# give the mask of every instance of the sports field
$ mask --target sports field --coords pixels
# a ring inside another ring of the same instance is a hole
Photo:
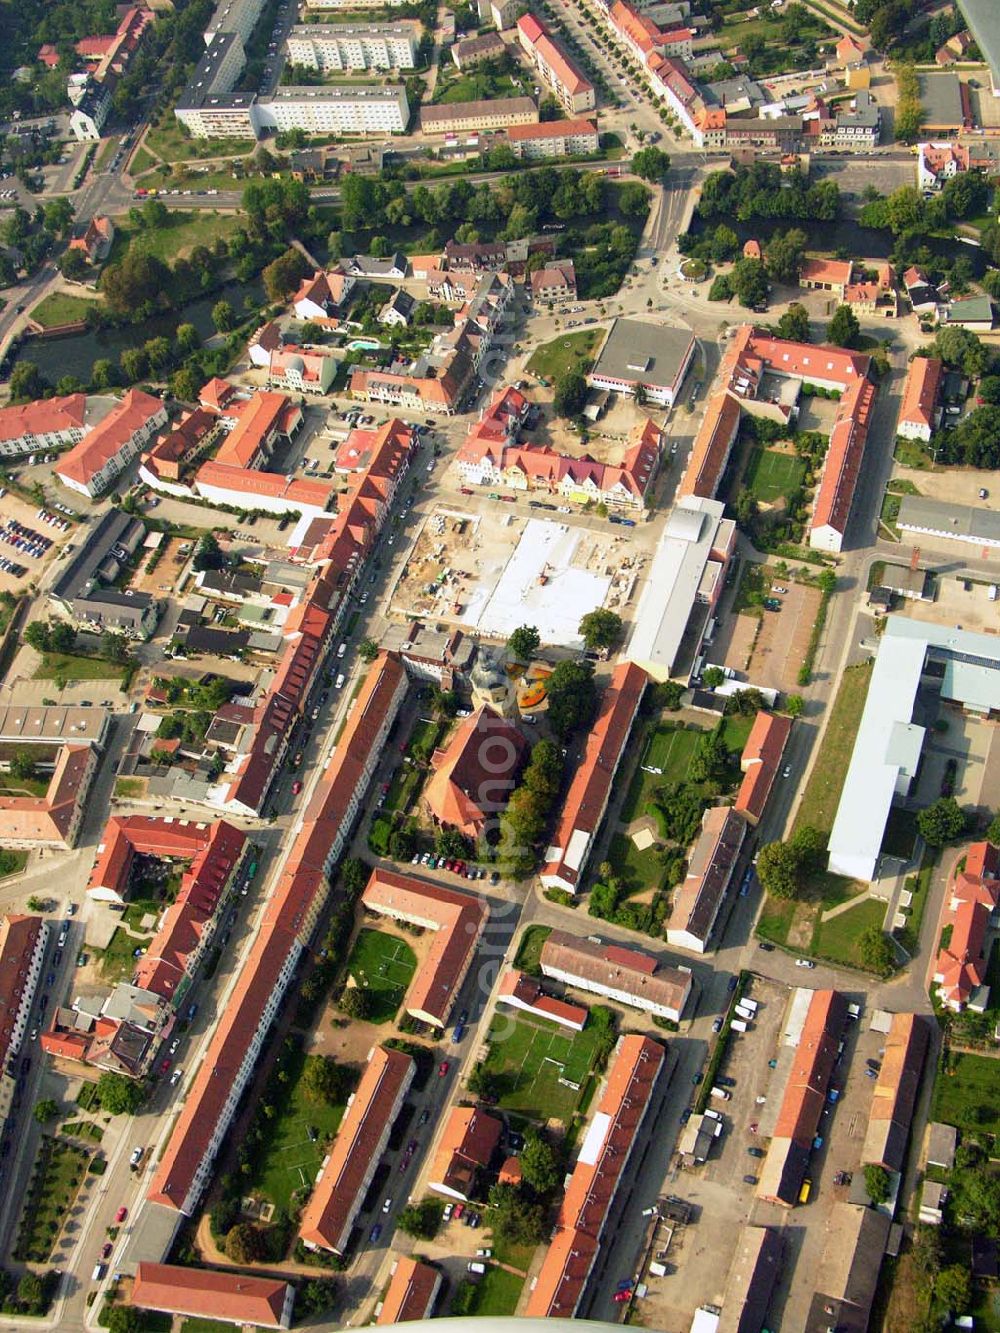
[[[396,1016],[413,976],[416,966],[416,956],[408,944],[397,936],[373,929],[363,929],[359,934],[348,965],[348,972],[358,985],[368,989],[373,995],[374,1005],[370,1020],[375,1023],[389,1022]]]
[[[488,1035],[489,1049],[485,1068],[498,1075],[502,1084],[498,1104],[507,1110],[541,1121],[554,1117],[568,1124],[579,1103],[593,1063],[595,1046],[599,1035],[597,1027],[589,1026],[578,1034],[541,1019],[526,1015],[513,1016],[509,1010],[500,1010],[494,1018]],[[560,1082],[560,1077],[578,1086],[574,1088]]]
[[[804,462],[794,455],[767,449],[754,449],[746,473],[745,484],[760,502],[772,503],[779,499],[790,497],[800,488],[805,469]]]
[[[692,754],[702,733],[698,730],[687,730],[673,723],[667,723],[650,732],[643,747],[639,764],[621,810],[621,819],[626,823],[646,813],[654,792],[662,786],[685,779]],[[643,772],[644,768],[661,770],[660,774]]]

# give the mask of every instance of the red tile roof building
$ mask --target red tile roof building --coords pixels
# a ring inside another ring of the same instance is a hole
[[[44,796],[0,796],[0,845],[27,848],[38,846],[61,848],[74,846],[78,835],[87,796],[98,765],[98,757],[94,748],[86,745],[64,745],[57,753],[50,782]]]
[[[675,892],[666,932],[667,941],[672,946],[704,953],[727,895],[740,851],[746,834],[747,825],[742,816],[726,805],[707,809],[703,817],[701,831],[690,850],[687,875]]]
[[[523,1312],[526,1317],[572,1318],[577,1312],[599,1253],[610,1208],[619,1190],[645,1120],[654,1103],[656,1085],[665,1061],[664,1047],[648,1037],[630,1034],[619,1038],[598,1107],[585,1136],[557,1218],[554,1236],[545,1252],[542,1265]]]
[[[80,442],[91,428],[86,419],[87,400],[83,392],[0,409],[0,457],[12,457]]]
[[[984,841],[971,844],[963,857],[958,858],[952,870],[940,922],[942,931],[951,926],[949,942],[940,948],[934,966],[933,982],[939,999],[944,1006],[957,1013],[967,1008],[982,1013],[988,1005],[990,989],[987,983],[988,957],[987,943],[988,933],[1000,903],[1000,849]]]
[[[167,414],[161,400],[136,389],[129,389],[119,403],[68,453],[62,456],[55,466],[55,474],[70,488],[91,498],[103,493],[131,463],[159,430],[167,425]]]
[[[803,261],[799,276],[799,284],[803,289],[829,291],[844,301],[845,291],[852,278],[853,262],[815,258],[808,258]]]
[[[943,362],[936,358],[917,356],[909,364],[896,430],[897,434],[906,438],[929,442],[939,418],[938,399],[943,379],[944,369]]]
[[[692,979],[690,970],[661,966],[657,958],[641,950],[614,944],[597,943],[559,930],[552,930],[542,947],[540,961],[542,975],[556,979],[571,987],[606,996],[630,1007],[641,1009],[679,1023],[691,991]]]
[[[530,747],[518,727],[485,703],[471,715],[460,722],[446,747],[435,751],[430,762],[432,773],[423,791],[423,799],[436,822],[443,827],[452,828],[471,839],[478,839],[490,828],[497,828],[499,816],[511,794]]]
[[[551,263],[542,268],[532,271],[530,275],[531,296],[536,301],[576,300],[577,291],[575,269],[572,258]]]
[[[738,423],[733,399],[741,410],[788,423],[791,430],[796,408],[795,401],[763,398],[768,378],[792,380],[838,391],[840,395],[821,479],[814,498],[809,540],[812,547],[837,553],[842,547],[867,440],[876,391],[868,377],[870,357],[824,345],[800,344],[777,338],[748,324],[737,328],[721,361],[716,380],[717,391],[711,398],[678,493],[713,498],[720,483]]]
[[[311,1196],[303,1211],[298,1235],[308,1248],[329,1250],[340,1255],[346,1250],[354,1223],[388,1142],[393,1123],[398,1115],[416,1069],[413,1059],[403,1052],[379,1046],[372,1048],[359,1084],[348,1105],[333,1145]]]
[[[219,1021],[146,1195],[149,1201],[191,1215],[208,1182],[214,1158],[224,1138],[304,948],[308,948],[329,895],[329,875],[348,842],[372,774],[382,754],[386,737],[406,691],[406,676],[400,661],[383,654],[373,663],[331,759],[317,783],[282,871],[267,900],[260,930],[244,962],[228,1004]]]
[[[80,250],[91,264],[96,264],[107,258],[114,240],[115,228],[110,218],[96,214],[89,222],[83,234],[70,240],[68,250]]]
[[[235,1272],[225,1272],[140,1261],[137,1266],[129,1303],[136,1307],[205,1320],[216,1320],[241,1326],[252,1325],[262,1328],[290,1328],[295,1291],[293,1284],[278,1279],[255,1277]]]
[[[356,279],[352,276],[336,270],[327,272],[318,269],[311,277],[304,279],[291,301],[295,313],[300,319],[313,320],[334,319],[347,301],[356,284]]]
[[[0,1123],[5,1121],[10,1109],[16,1080],[10,1068],[11,1061],[19,1052],[26,1035],[29,1015],[37,986],[41,976],[49,927],[39,916],[12,914],[0,918]]]
[[[861,1157],[863,1164],[877,1164],[892,1172],[900,1172],[903,1168],[909,1135],[929,1043],[928,1020],[915,1013],[895,1013],[892,1017],[873,1094],[868,1126]]]
[[[504,1126],[500,1119],[478,1108],[456,1106],[451,1109],[436,1147],[435,1155],[428,1174],[428,1187],[453,1199],[468,1201],[475,1185],[478,1171],[487,1167],[500,1142]]]
[[[582,887],[581,880],[595,838],[604,816],[615,777],[648,680],[647,672],[632,663],[624,663],[616,667],[600,701],[597,716],[586,737],[584,751],[566,796],[540,877],[544,886],[576,893]]]
[[[513,968],[506,968],[501,976],[497,996],[498,1002],[535,1015],[576,1031],[582,1031],[590,1014],[586,1007],[568,1002],[545,994],[535,979]]]
[[[814,1138],[817,1134],[847,1015],[847,1000],[836,990],[819,990],[812,993],[799,1036],[773,1133],[761,1171],[756,1193],[758,1198],[788,1207],[797,1204]]]
[[[366,910],[397,920],[410,922],[434,933],[430,947],[412,979],[405,1001],[405,1009],[414,1017],[440,1028],[445,1024],[467,974],[489,915],[488,908],[483,899],[380,868],[375,868],[362,895],[362,905]]]
[[[395,1257],[390,1282],[383,1298],[375,1323],[381,1325],[390,1325],[413,1322],[429,1318],[442,1282],[441,1272],[431,1265],[413,1257],[400,1255]]]
[[[596,122],[581,118],[509,127],[505,132],[506,139],[516,154],[521,158],[530,159],[565,156],[582,156],[596,153],[600,147]]]
[[[756,825],[762,816],[772,787],[781,765],[783,755],[792,726],[792,719],[786,716],[761,710],[757,714],[741,755],[740,766],[744,775],[733,808]]]
[[[520,46],[543,80],[554,93],[568,114],[572,116],[596,108],[595,88],[555,41],[542,21],[529,13],[521,16],[517,23],[517,33]]]

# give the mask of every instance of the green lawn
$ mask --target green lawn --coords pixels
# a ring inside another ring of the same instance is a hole
[[[789,931],[795,914],[796,904],[793,900],[766,897],[757,925],[756,932],[759,937],[782,945],[786,944]]]
[[[71,681],[94,680],[121,682],[124,668],[101,658],[59,653],[46,652],[34,674],[34,679]]]
[[[602,329],[595,328],[561,335],[536,349],[527,366],[528,373],[554,382],[567,370],[578,367],[584,370],[604,333]]]
[[[534,975],[540,975],[540,954],[545,942],[549,937],[552,928],[544,925],[530,925],[525,931],[521,939],[515,959],[515,967],[527,973]]]
[[[275,1116],[269,1123],[270,1137],[259,1158],[254,1161],[254,1173],[247,1181],[246,1192],[260,1192],[279,1209],[289,1209],[293,1193],[302,1187],[312,1185],[327,1152],[326,1142],[336,1134],[345,1108],[308,1099],[301,1087],[301,1076],[305,1061],[305,1052],[299,1050],[288,1062],[289,1082],[283,1085],[284,1095],[275,1105]],[[308,1131],[310,1125],[318,1135],[315,1142],[310,1139]]]
[[[111,258],[120,259],[128,250],[135,249],[165,261],[171,261],[190,252],[198,245],[210,246],[220,237],[228,240],[241,224],[241,216],[233,214],[224,215],[205,210],[190,213],[171,211],[168,215],[167,224],[161,228],[147,231],[136,228],[122,219],[116,219],[116,235]]]
[[[453,1311],[461,1310],[462,1314],[468,1316],[509,1316],[514,1314],[525,1279],[489,1264],[486,1274],[474,1284],[467,1280],[457,1289],[453,1304]]]
[[[955,1052],[949,1056],[945,1065],[939,1072],[935,1088],[932,1118],[937,1120],[979,1133],[1000,1133],[1000,1062],[984,1056]]]
[[[0,880],[21,872],[25,868],[28,858],[28,851],[5,849],[0,853]]]
[[[873,925],[881,927],[885,919],[886,907],[885,902],[874,899],[867,899],[854,907],[825,922],[817,921],[810,950],[815,956],[863,969],[864,964],[858,951],[858,941],[863,932]]]
[[[500,1076],[502,1089],[498,1101],[504,1109],[540,1121],[555,1117],[568,1124],[578,1105],[593,1062],[595,1046],[599,1036],[597,1026],[589,1026],[580,1033],[572,1033],[544,1020],[525,1016],[515,1017],[505,1008],[494,1017],[488,1036],[489,1050],[484,1067]],[[560,1076],[581,1086],[575,1089],[559,1083]]]
[[[233,1323],[199,1317],[190,1317],[184,1319],[180,1327],[182,1333],[233,1333]]]
[[[493,1257],[496,1263],[508,1265],[525,1273],[527,1272],[537,1247],[530,1245],[523,1245],[510,1241],[505,1237],[498,1237],[494,1234],[489,1241],[494,1252]]]
[[[800,488],[805,471],[805,462],[794,455],[774,450],[757,448],[752,452],[745,479],[746,484],[757,500],[763,503],[772,503],[782,498],[789,498]]]
[[[348,974],[359,984],[373,993],[374,1003],[370,1021],[384,1024],[394,1019],[404,998],[416,968],[416,956],[408,944],[399,937],[375,929],[365,928],[360,931],[348,964]]]
[[[902,466],[924,470],[931,470],[934,466],[932,455],[925,445],[919,441],[898,437],[894,449],[894,458]]]
[[[162,124],[149,130],[144,141],[151,152],[168,162],[196,159],[203,160],[220,157],[246,156],[257,148],[256,140],[239,140],[226,138],[214,140],[193,140],[185,135],[180,124],[171,113],[166,113]]]
[[[117,778],[115,784],[115,795],[124,799],[131,799],[140,796],[144,789],[144,780],[137,778]]]
[[[722,733],[724,744],[729,752],[738,756],[742,753],[756,717],[735,713],[725,718]]]
[[[606,857],[612,868],[612,872],[629,895],[651,887],[660,888],[664,877],[664,868],[656,845],[644,850],[637,848],[632,838],[625,833],[615,832],[611,838]]]
[[[142,145],[131,159],[130,168],[130,174],[134,177],[157,166],[159,161]]]
[[[656,728],[649,733],[636,771],[621,810],[621,821],[627,823],[646,812],[655,791],[662,786],[685,779],[692,754],[702,734],[701,730],[687,730],[675,724],[667,723]],[[643,766],[662,769],[660,774],[643,772]]]
[[[32,309],[30,317],[44,328],[48,328],[76,322],[85,318],[88,311],[102,304],[98,298],[88,298],[65,292],[55,292],[47,296]]]
[[[41,1140],[31,1184],[27,1193],[13,1256],[17,1260],[41,1263],[47,1262],[83,1180],[89,1153],[67,1142],[45,1135]]]
[[[815,761],[795,821],[795,827],[812,826],[826,833],[830,832],[839,802],[866,698],[873,668],[869,662],[846,668],[824,734],[821,751]]]
[[[128,979],[132,976],[139,961],[134,954],[134,950],[148,945],[152,936],[135,937],[121,928],[116,928],[101,958],[101,975],[103,980],[111,982]]]

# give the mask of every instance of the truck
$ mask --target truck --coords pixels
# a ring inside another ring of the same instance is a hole
[[[91,1277],[91,1282],[97,1282],[101,1281],[105,1273],[105,1265],[99,1261],[94,1267]]]

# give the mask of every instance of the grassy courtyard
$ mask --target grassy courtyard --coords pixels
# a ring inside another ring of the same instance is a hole
[[[47,1262],[82,1183],[89,1155],[85,1150],[59,1139],[43,1136],[36,1161],[31,1185],[26,1196],[13,1257],[17,1260],[41,1263]]]
[[[1000,1098],[997,1094],[1000,1087],[1000,1063],[995,1059],[962,1052],[951,1053],[938,1076],[935,1088],[932,1118],[967,1130],[995,1134],[1000,1133]]]
[[[32,309],[31,318],[46,329],[76,322],[84,319],[90,309],[100,307],[101,301],[97,298],[88,298],[65,292],[54,292],[47,296]]]
[[[109,982],[128,980],[133,974],[139,960],[134,950],[147,947],[152,936],[135,937],[121,928],[116,928],[101,958],[100,968],[102,979]]]
[[[366,927],[360,931],[348,964],[348,972],[357,984],[370,990],[374,1001],[370,1021],[381,1024],[394,1019],[402,1003],[416,968],[416,956],[408,944],[397,936]]]
[[[643,814],[659,787],[686,779],[691,757],[702,733],[700,729],[685,729],[677,724],[666,723],[651,730],[647,736],[637,769],[622,807],[620,817],[625,824]],[[643,768],[660,769],[662,773],[644,772]]]
[[[204,160],[220,157],[244,156],[254,151],[257,145],[255,140],[220,139],[194,140],[187,136],[174,116],[168,113],[162,117],[162,123],[150,129],[146,134],[144,145],[151,153],[168,162],[184,161],[193,159]]]
[[[753,450],[747,469],[745,481],[747,487],[758,501],[768,504],[795,494],[800,488],[805,471],[804,461],[793,454],[758,448]]]
[[[852,908],[826,921],[817,920],[812,940],[811,953],[817,957],[862,969],[865,965],[858,948],[858,941],[865,931],[872,926],[881,928],[885,919],[886,905],[884,901],[876,899],[867,899]]]
[[[68,681],[98,680],[121,683],[124,668],[101,658],[62,653],[47,652],[42,654],[42,659],[34,674],[34,678],[39,680]]]
[[[508,1316],[513,1315],[524,1284],[524,1277],[518,1276],[494,1265],[487,1265],[487,1271],[479,1281],[474,1283],[467,1279],[457,1288],[450,1314],[464,1316]]]
[[[604,333],[603,329],[595,328],[561,335],[536,349],[527,365],[528,372],[538,377],[554,381],[567,371],[575,368],[586,369]]]
[[[579,1104],[591,1069],[600,1032],[592,1022],[580,1033],[571,1032],[544,1020],[526,1016],[515,1017],[506,1009],[494,1016],[488,1036],[489,1050],[484,1067],[497,1075],[501,1086],[498,1104],[507,1110],[542,1122],[553,1116],[567,1125]],[[559,1082],[560,1077],[578,1086],[574,1088]]]
[[[812,826],[828,834],[832,828],[868,691],[873,667],[869,662],[849,667],[844,672],[823,737],[821,750],[813,766],[795,821],[795,827]]]
[[[111,258],[119,259],[129,250],[135,249],[167,262],[188,254],[197,246],[212,246],[216,239],[221,238],[228,240],[240,225],[240,215],[224,215],[205,210],[188,213],[171,210],[163,226],[150,230],[140,230],[124,220],[118,220]]]
[[[276,1099],[265,1147],[254,1163],[255,1171],[247,1183],[247,1193],[261,1193],[279,1209],[289,1209],[293,1193],[300,1188],[312,1185],[326,1155],[326,1141],[337,1132],[345,1108],[308,1098],[301,1084],[306,1055],[298,1050],[289,1060],[287,1068],[289,1079],[282,1087],[282,1095]],[[315,1141],[309,1137],[310,1128],[316,1133]]]
[[[541,975],[540,960],[541,951],[551,932],[551,927],[537,924],[528,926],[521,938],[514,964],[516,968],[529,974],[537,976]]]

